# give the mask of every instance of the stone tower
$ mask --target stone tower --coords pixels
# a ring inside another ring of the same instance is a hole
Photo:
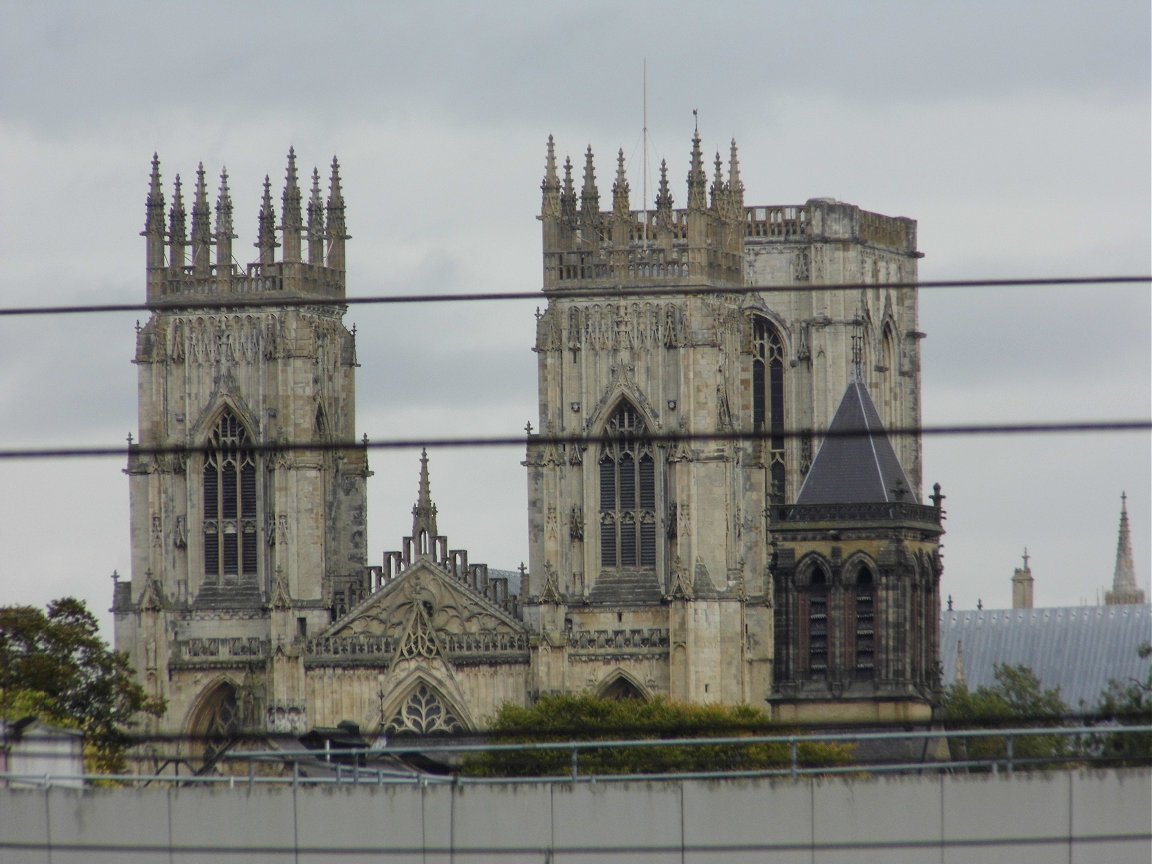
[[[1119,527],[1116,560],[1114,571],[1114,580],[1112,590],[1106,592],[1105,605],[1140,604],[1145,602],[1145,592],[1139,588],[1136,580],[1133,559],[1130,530],[1126,502],[1126,493],[1122,493],[1122,508]]]
[[[1015,569],[1011,582],[1012,586],[1012,609],[1029,609],[1034,607],[1034,580],[1029,564],[1029,555],[1025,547],[1023,555],[1023,567]]]
[[[206,733],[240,726],[260,730],[276,708],[302,710],[302,682],[274,672],[302,636],[327,626],[337,608],[355,601],[366,563],[366,451],[361,447],[331,448],[332,443],[355,441],[355,341],[344,323],[346,227],[339,168],[334,158],[324,200],[317,170],[304,203],[294,151],[289,151],[278,224],[269,179],[265,177],[258,224],[257,260],[243,268],[234,263],[232,203],[225,170],[211,212],[203,167],[197,169],[188,232],[184,191],[178,175],[167,215],[158,159],[153,158],[144,229],[149,320],[137,330],[139,438],[129,458],[132,558],[131,583],[116,586],[114,606],[117,647],[127,653],[152,693],[169,700],[164,729]]]
[[[932,506],[918,504],[866,386],[858,380],[851,382],[794,504],[771,507],[776,630],[775,674],[771,699],[776,717],[788,721],[855,722],[928,721],[939,688],[939,582],[942,569],[939,548],[943,517],[941,493],[937,485]]]
[[[618,153],[609,208],[602,209],[592,148],[585,155],[579,191],[570,159],[560,166],[550,137],[542,187],[543,287],[548,306],[538,318],[539,431],[531,436],[527,454],[530,564],[523,601],[526,620],[559,646],[566,631],[667,626],[670,649],[666,669],[634,675],[677,700],[758,702],[767,696],[771,678],[770,506],[794,500],[850,376],[852,333],[862,334],[862,375],[878,396],[879,415],[893,428],[915,427],[919,420],[919,363],[915,224],[823,198],[789,206],[746,206],[735,142],[724,161],[717,152],[710,180],[698,132],[691,141],[685,208],[675,208],[666,164],[662,164],[654,209],[632,210],[623,154]],[[896,440],[899,459],[907,467],[909,501],[919,499],[920,438],[909,434]],[[541,664],[541,689],[570,689]]]

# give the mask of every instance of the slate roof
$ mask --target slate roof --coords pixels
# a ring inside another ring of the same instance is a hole
[[[796,503],[800,505],[820,504],[887,503],[893,501],[915,502],[915,496],[864,384],[856,381],[850,383],[829,427],[829,431],[801,487]],[[909,490],[901,497],[896,494],[896,489]]]
[[[1148,604],[990,610],[943,611],[941,618],[941,656],[945,686],[955,682],[957,645],[962,641],[964,676],[970,690],[995,684],[993,667],[997,664],[1025,665],[1034,671],[1045,689],[1059,687],[1062,700],[1073,710],[1094,708],[1110,679],[1146,679],[1149,660],[1138,657],[1137,646],[1152,639],[1152,605]]]

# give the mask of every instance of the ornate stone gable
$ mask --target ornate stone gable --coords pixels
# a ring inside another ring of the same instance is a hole
[[[464,660],[467,655],[528,654],[528,633],[522,624],[470,588],[424,560],[418,560],[405,572],[391,581],[310,642],[310,655],[354,656],[365,653],[391,655],[396,658],[438,657]]]

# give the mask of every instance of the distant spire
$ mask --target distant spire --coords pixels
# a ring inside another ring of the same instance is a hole
[[[966,685],[966,678],[963,645],[962,640],[957,640],[957,650],[955,659],[953,680],[955,684]]]
[[[261,207],[258,218],[258,239],[256,245],[259,251],[259,259],[261,264],[274,264],[274,250],[278,245],[275,238],[275,214],[270,191],[270,179],[267,174],[264,179],[264,186]]]
[[[599,221],[600,214],[599,195],[595,178],[594,155],[590,144],[586,151],[585,167],[583,177],[583,185],[580,200],[580,209],[581,221],[586,225],[596,225]]]
[[[149,189],[146,201],[146,220],[142,236],[147,237],[146,254],[146,267],[151,268],[164,266],[165,208],[165,200],[161,185],[159,154],[154,153],[152,159]]]
[[[546,218],[558,218],[561,214],[561,185],[557,170],[554,139],[551,133],[548,137],[546,153],[546,169],[544,178],[541,185],[542,195],[542,215]]]
[[[175,178],[173,199],[169,214],[169,266],[175,268],[183,268],[185,264],[185,251],[187,243],[186,228],[186,212],[183,204],[181,179],[178,173]]]
[[[216,219],[215,223],[216,261],[218,267],[230,268],[232,261],[231,241],[235,238],[233,220],[233,207],[228,184],[228,175],[226,167],[221,170],[219,190],[215,207]]]
[[[564,167],[564,175],[563,186],[560,198],[561,212],[565,220],[573,224],[576,220],[576,195],[574,190],[573,169],[570,157],[566,157]]]
[[[211,214],[207,198],[204,165],[201,161],[198,165],[192,216],[191,243],[192,247],[192,263],[194,271],[197,275],[206,275],[210,272]]]
[[[697,127],[692,140],[692,148],[690,154],[690,170],[688,176],[688,209],[702,210],[706,208],[707,178],[703,166],[700,135]]]
[[[1132,604],[1141,604],[1145,602],[1145,592],[1139,588],[1136,580],[1128,515],[1126,503],[1127,499],[1126,492],[1121,495],[1122,503],[1112,592],[1106,592],[1105,601],[1107,605]]]
[[[439,536],[437,529],[436,520],[437,509],[430,496],[430,486],[427,450],[422,448],[418,498],[412,510],[413,516],[413,523],[412,536],[418,543],[418,548],[427,549],[430,555],[432,551],[431,546],[421,544],[422,535],[431,543],[432,539]]]
[[[290,147],[287,159],[287,165],[284,189],[282,195],[282,208],[283,260],[295,262],[300,260],[301,246],[300,234],[302,229],[301,208],[301,192],[299,186],[294,147]]]
[[[327,230],[328,240],[327,267],[341,270],[345,270],[345,241],[350,238],[346,231],[345,210],[345,203],[343,199],[338,160],[334,155],[332,160],[327,207]]]
[[[629,193],[630,189],[625,172],[625,161],[623,151],[621,147],[618,152],[617,169],[615,180],[613,186],[613,205],[614,215],[621,218],[627,218],[630,213]]]
[[[320,177],[318,169],[314,168],[312,174],[312,185],[307,210],[308,264],[324,265],[324,235],[325,231],[324,216],[324,206],[320,186]]]

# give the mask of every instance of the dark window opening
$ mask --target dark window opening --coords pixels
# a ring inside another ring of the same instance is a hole
[[[785,422],[784,371],[784,353],[782,340],[775,328],[765,319],[757,317],[753,319],[752,359],[752,418],[755,432],[768,434],[766,462],[770,467],[770,487],[768,494],[771,502],[779,504],[786,500],[784,447]]]
[[[210,581],[234,580],[241,576],[253,577],[257,574],[258,550],[257,512],[258,507],[256,466],[247,431],[232,411],[226,409],[210,434],[202,471],[204,562],[205,578]]]
[[[874,590],[872,572],[866,566],[858,573],[855,594],[855,673],[858,678],[872,678],[874,672],[875,640],[874,607]]]
[[[605,429],[609,440],[604,446],[599,460],[600,485],[601,566],[605,568],[652,569],[656,564],[656,473],[654,452],[650,441],[646,440],[646,428],[633,407],[625,403],[616,411]]]

